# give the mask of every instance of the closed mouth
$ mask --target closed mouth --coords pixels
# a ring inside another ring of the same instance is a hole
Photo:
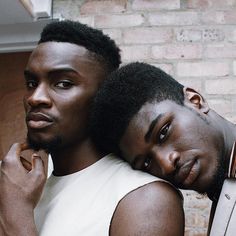
[[[199,168],[199,163],[197,160],[193,159],[192,159],[181,166],[176,174],[175,179],[176,183],[183,188],[189,188],[193,183],[196,179],[199,173],[200,167]]]
[[[53,123],[53,119],[49,116],[43,113],[37,113],[31,112],[27,114],[26,119],[27,124],[28,128],[35,129],[40,129],[45,128],[49,126]]]

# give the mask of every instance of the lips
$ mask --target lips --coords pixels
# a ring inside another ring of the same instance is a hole
[[[183,164],[179,169],[175,176],[175,180],[177,184],[181,186],[181,188],[188,188],[191,186],[198,176],[200,169],[199,163],[197,160],[193,159]]]
[[[45,128],[49,126],[53,123],[53,119],[49,116],[43,113],[38,112],[38,113],[31,112],[27,114],[26,119],[27,124],[28,128],[35,129],[41,129]]]

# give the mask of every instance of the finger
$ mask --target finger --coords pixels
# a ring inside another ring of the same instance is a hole
[[[25,142],[20,144],[21,146],[21,151],[26,151],[24,150],[30,149],[28,144],[29,143]]]
[[[16,143],[12,144],[12,145],[9,150],[7,154],[7,157],[9,155],[10,156],[14,154],[20,154],[21,150],[21,144],[19,143]]]
[[[21,156],[20,155],[20,159],[23,166],[26,170],[31,171],[32,167],[32,164]]]
[[[34,153],[32,156],[32,171],[39,173],[41,173],[45,174],[46,172],[45,173],[45,168],[44,163],[42,159],[39,155]]]
[[[14,143],[11,147],[6,157],[9,155],[9,156],[13,156],[17,155],[15,156],[20,156],[20,153],[25,150],[29,149],[29,147],[27,143]]]
[[[46,179],[46,174],[43,161],[42,161],[41,157],[36,154],[33,154],[32,157],[32,170],[29,172],[31,180],[33,181],[35,186],[41,186],[43,184],[44,186]]]
[[[16,159],[16,157],[19,157],[21,152],[21,144],[19,143],[14,143],[11,147],[7,154],[4,158],[3,160],[7,161],[8,160]]]
[[[1,167],[2,169],[9,168],[14,172],[17,171],[24,171],[25,173],[26,169],[23,166],[21,161],[20,160],[20,156],[22,149],[22,144],[18,143],[16,143],[12,145],[8,153],[4,158],[2,161],[2,165]],[[24,149],[24,146],[23,147]]]

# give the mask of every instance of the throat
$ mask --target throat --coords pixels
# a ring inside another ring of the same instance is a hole
[[[86,168],[102,158],[103,156],[95,147],[90,140],[86,140],[79,145],[72,147],[71,146],[63,149],[58,152],[51,153],[53,163],[54,167],[53,174],[56,176],[62,176],[74,173]]]

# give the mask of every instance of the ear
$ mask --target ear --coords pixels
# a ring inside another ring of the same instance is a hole
[[[206,114],[207,113],[208,113],[210,109],[207,103],[204,98],[203,98],[201,94],[200,94],[196,91],[193,89],[188,87],[184,87],[183,90],[185,99],[184,101],[184,105],[185,105],[192,108],[199,110]]]

